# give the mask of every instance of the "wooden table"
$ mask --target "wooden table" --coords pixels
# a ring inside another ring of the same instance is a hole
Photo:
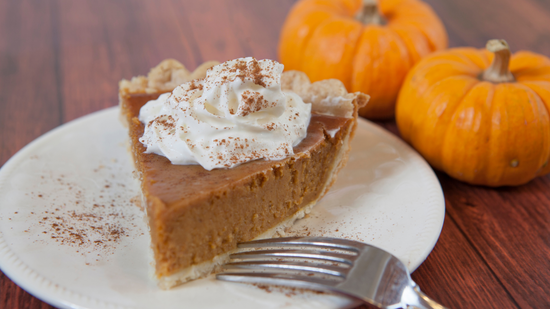
[[[177,58],[191,69],[209,59],[224,60],[245,56],[277,59],[276,49],[281,26],[294,0],[214,0],[206,1],[176,0],[148,1],[126,0],[111,1],[1,0],[0,5],[0,161],[2,165],[21,148],[42,134],[68,121],[117,104],[117,84],[120,79],[142,74],[164,58]],[[447,211],[441,236],[432,253],[412,276],[427,295],[452,308],[550,308],[550,176],[546,176],[519,187],[494,189],[467,185],[437,173],[445,194]],[[428,0],[444,22],[450,37],[450,45],[483,47],[488,38],[506,38],[513,50],[527,49],[550,56],[550,0]],[[0,308],[52,308],[21,289],[0,272]],[[389,121],[378,123],[397,134],[395,122]]]

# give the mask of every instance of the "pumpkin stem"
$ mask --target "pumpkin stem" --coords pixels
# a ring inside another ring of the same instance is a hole
[[[378,9],[378,0],[363,0],[363,4],[362,8],[355,17],[356,19],[364,24],[372,24],[381,25],[383,21]]]
[[[504,40],[498,40],[489,40],[486,46],[487,50],[495,54],[493,61],[489,67],[489,68],[484,71],[482,75],[482,80],[498,83],[512,82],[516,80],[509,69],[509,66],[511,55],[510,49],[508,43]]]

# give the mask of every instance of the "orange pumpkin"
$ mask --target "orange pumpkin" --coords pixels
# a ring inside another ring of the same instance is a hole
[[[519,52],[512,56],[506,42],[502,40],[490,40],[485,51],[471,48],[456,48],[426,57],[409,73],[400,92],[396,109],[396,121],[402,137],[416,148],[432,166],[457,179],[470,183],[490,186],[519,185],[527,182],[536,177],[550,172],[550,69],[550,59],[530,52]]]
[[[349,91],[360,91],[371,95],[370,103],[360,111],[360,115],[373,119],[389,118],[394,116],[396,97],[406,75],[414,63],[433,51],[446,48],[448,40],[445,30],[440,20],[428,5],[418,0],[380,0],[378,8],[377,0],[301,0],[293,7],[286,20],[282,30],[279,46],[279,57],[286,70],[299,70],[304,72],[314,81],[332,78],[340,79]]]

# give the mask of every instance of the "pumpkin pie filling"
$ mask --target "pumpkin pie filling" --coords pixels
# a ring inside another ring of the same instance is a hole
[[[145,153],[146,148],[139,140],[144,131],[144,125],[138,119],[140,109],[146,102],[158,98],[166,89],[155,92],[155,88],[147,88],[153,79],[150,74],[147,82],[141,80],[142,86],[131,88],[137,84],[135,80],[121,82],[120,101],[123,121],[129,125],[131,149],[136,169],[139,172],[155,260],[156,275],[162,288],[168,288],[179,283],[205,276],[224,262],[224,256],[236,249],[237,243],[275,234],[284,235],[284,229],[303,216],[326,192],[335,180],[335,174],[344,166],[349,150],[349,140],[354,131],[358,108],[366,103],[368,96],[361,94],[349,94],[331,82],[312,91],[306,76],[297,72],[283,73],[283,88],[294,91],[304,98],[304,102],[313,101],[313,112],[307,131],[307,135],[294,149],[294,155],[278,161],[272,161],[261,159],[245,163],[233,168],[208,170],[199,165],[174,165],[165,157],[151,153]],[[340,95],[342,104],[347,106],[331,107],[338,97],[333,94]],[[323,97],[334,101],[328,103]]]

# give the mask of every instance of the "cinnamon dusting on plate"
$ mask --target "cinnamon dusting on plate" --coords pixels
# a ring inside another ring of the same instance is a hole
[[[28,223],[28,227],[22,231],[29,236],[32,241],[53,245],[74,248],[74,253],[86,256],[87,266],[91,260],[99,261],[113,254],[118,247],[127,245],[129,241],[143,234],[140,227],[134,222],[141,219],[142,212],[136,211],[135,204],[140,205],[139,198],[126,198],[132,190],[123,183],[117,181],[119,177],[117,173],[119,168],[116,161],[91,170],[88,176],[66,174],[59,174],[54,171],[48,171],[40,176],[40,182],[33,191],[26,194],[31,199],[41,204],[41,210],[28,211],[22,210],[15,213],[18,219]]]

